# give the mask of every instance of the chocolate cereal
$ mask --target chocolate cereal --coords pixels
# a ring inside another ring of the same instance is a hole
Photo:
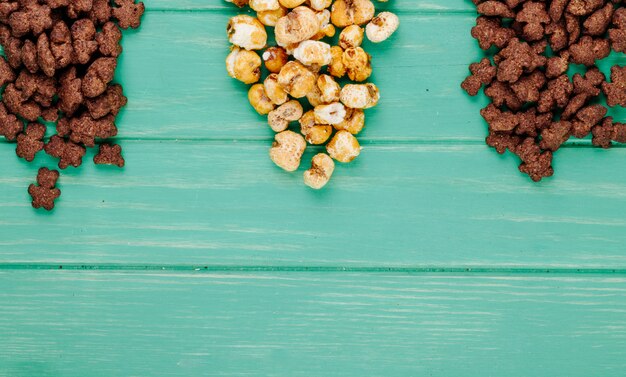
[[[626,52],[626,10],[621,1],[597,0],[473,0],[479,15],[471,33],[485,53],[481,61],[470,65],[470,74],[460,86],[472,97],[482,89],[492,103],[480,111],[488,126],[487,144],[501,154],[508,150],[521,158],[519,169],[535,182],[553,175],[552,161],[554,153],[572,137],[580,139],[592,137],[592,145],[607,148],[614,142],[626,143],[626,126],[607,116],[607,107],[619,106],[626,107],[626,67],[615,66],[610,69],[610,80],[595,66],[599,61],[607,57],[611,51]],[[586,71],[581,74],[568,75],[568,70],[573,63]],[[601,103],[601,93],[605,94],[606,104]]]
[[[145,9],[143,3],[135,0],[23,0],[17,1],[0,1],[0,41],[6,57],[0,57],[0,86],[4,90],[0,107],[0,133],[7,141],[16,141],[16,155],[30,163],[41,150],[57,159],[59,169],[81,166],[87,149],[102,144],[94,160],[96,164],[109,164],[124,167],[120,146],[110,144],[105,141],[117,135],[116,115],[128,103],[121,86],[113,82],[118,58],[122,52],[121,42],[123,29],[139,27]],[[31,185],[28,190],[33,199],[33,207],[51,210],[60,191],[54,187],[60,173],[43,167],[38,174],[38,185]],[[46,139],[47,122],[54,123],[55,133]]]

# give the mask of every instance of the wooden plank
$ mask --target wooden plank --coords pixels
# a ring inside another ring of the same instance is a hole
[[[275,167],[266,155],[270,144],[246,143],[123,141],[127,165],[124,171],[90,164],[64,172],[59,182],[63,194],[53,214],[32,210],[26,190],[40,165],[54,165],[44,154],[33,164],[27,164],[13,156],[0,162],[0,214],[0,262],[202,264],[223,265],[440,266],[585,267],[626,268],[626,223],[622,217],[626,207],[626,170],[622,169],[626,149],[602,150],[587,148],[566,148],[558,152],[555,163],[557,176],[537,185],[516,171],[516,162],[512,156],[499,156],[483,145],[412,144],[366,145],[361,156],[352,165],[338,166],[332,181],[323,192],[315,192],[302,184],[302,174],[314,151],[308,151],[299,173],[288,174]],[[0,154],[13,154],[6,144],[0,146]]]
[[[228,18],[237,12],[151,12],[147,14],[141,30],[128,32],[124,37],[124,52],[119,64],[117,80],[123,83],[130,102],[120,115],[120,138],[226,139],[254,140],[271,138],[273,134],[267,125],[266,118],[258,115],[252,110],[247,100],[247,87],[226,75],[224,63],[228,50],[225,28]],[[480,140],[485,138],[486,126],[478,111],[488,103],[482,94],[475,98],[468,97],[460,88],[460,83],[468,73],[467,66],[483,55],[469,33],[475,19],[473,14],[431,14],[409,13],[402,16],[403,27],[387,42],[379,45],[365,44],[366,50],[373,55],[374,75],[372,79],[381,89],[382,98],[379,106],[367,111],[367,126],[360,136],[362,140],[433,140],[437,141]],[[624,54],[615,54],[600,65],[606,73],[613,64],[626,64]],[[613,114],[619,119],[626,118],[626,109],[614,109]]]
[[[587,276],[495,275],[437,275],[306,273],[244,274],[150,274],[0,271],[0,375],[15,376],[200,376],[343,376],[352,375],[395,376],[466,376],[468,369],[479,375],[508,376],[622,376],[626,365],[626,282],[625,277]]]
[[[117,80],[123,83],[130,102],[119,118],[121,138],[153,138],[270,139],[272,135],[265,118],[258,115],[252,110],[247,100],[247,87],[226,75],[224,61],[229,49],[224,26],[234,11],[221,13],[209,12],[150,12],[146,16],[141,30],[125,33],[123,43],[125,49],[119,64]],[[388,42],[375,47],[367,42],[366,47],[374,57],[374,80],[383,92],[380,106],[367,112],[367,128],[360,136],[365,140],[437,140],[480,139],[484,137],[485,127],[478,111],[486,102],[483,98],[471,99],[463,93],[459,86],[467,71],[468,64],[479,57],[480,53],[469,33],[474,17],[462,14],[443,17],[433,14],[407,14],[402,17],[403,27]],[[446,30],[445,34],[431,32],[434,30]]]

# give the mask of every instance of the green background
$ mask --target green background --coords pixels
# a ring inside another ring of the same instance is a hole
[[[93,166],[90,152],[83,167],[64,171],[58,183],[63,193],[52,214],[31,209],[27,189],[40,166],[54,163],[41,152],[32,165],[15,157],[13,144],[0,142],[0,376],[557,376],[623,376],[626,365],[626,149],[620,146],[608,151],[592,148],[588,140],[571,142],[555,154],[555,176],[536,185],[517,171],[517,158],[499,155],[484,145],[486,127],[478,112],[487,102],[481,95],[471,99],[458,88],[470,63],[483,56],[469,33],[476,16],[469,0],[397,0],[380,7],[398,13],[402,28],[382,45],[364,44],[373,57],[374,76],[383,96],[378,107],[367,111],[367,125],[359,139],[365,148],[355,163],[340,166],[324,191],[314,192],[302,184],[302,175],[317,148],[309,148],[299,172],[290,175],[275,167],[267,156],[273,133],[247,102],[245,86],[226,76],[224,59],[229,50],[224,27],[237,8],[220,0],[149,0],[142,28],[125,33],[117,77],[130,101],[118,118],[126,168]],[[603,70],[626,59],[620,53],[600,63]],[[618,121],[626,116],[614,110]]]

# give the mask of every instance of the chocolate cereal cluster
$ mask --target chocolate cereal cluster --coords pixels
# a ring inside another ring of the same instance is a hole
[[[0,85],[3,89],[0,111],[0,134],[10,141],[16,141],[16,155],[31,162],[40,150],[59,160],[58,165],[60,169],[80,166],[87,148],[95,147],[98,141],[117,135],[115,117],[127,101],[120,85],[112,84],[118,58],[122,51],[120,44],[123,29],[139,27],[144,10],[144,3],[127,0],[0,0],[0,43],[4,49],[4,57],[0,57]],[[33,199],[33,207],[51,210],[61,191],[54,187],[59,176],[59,172],[41,168],[38,177],[38,186],[30,185],[29,192]],[[119,146],[102,143],[93,161],[97,164],[112,164],[122,167],[124,163]],[[54,123],[57,133],[46,140],[47,123]]]
[[[595,65],[597,61],[606,58],[612,51],[626,52],[626,7],[622,7],[622,0],[563,0],[543,1],[521,0],[473,0],[480,15],[470,33],[488,56],[470,66],[471,75],[460,86],[473,97],[484,86],[484,93],[492,102],[480,112],[488,125],[489,134],[485,142],[502,154],[508,149],[522,160],[518,169],[536,182],[553,175],[552,156],[570,137],[585,138],[591,134],[593,145],[608,149],[612,142],[626,143],[626,124],[614,122],[612,117],[607,117],[607,106],[598,103],[603,92],[608,106],[626,106],[626,67],[615,66],[611,68],[610,82]],[[572,64],[586,67],[584,73],[568,76],[568,70]]]

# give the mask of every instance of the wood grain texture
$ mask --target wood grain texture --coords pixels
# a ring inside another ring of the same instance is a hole
[[[621,214],[626,207],[625,170],[620,168],[626,149],[606,150],[565,148],[557,162],[558,177],[537,185],[515,171],[516,163],[512,157],[499,157],[481,145],[368,145],[355,163],[337,168],[332,182],[326,191],[314,192],[301,184],[303,166],[298,173],[287,174],[272,165],[267,156],[268,146],[261,143],[237,143],[123,141],[128,165],[123,171],[86,164],[61,176],[60,185],[63,194],[54,213],[45,215],[30,208],[26,188],[40,163],[27,164],[14,157],[2,163],[3,204],[0,211],[11,214],[0,222],[0,262],[212,264],[383,266],[448,266],[587,267],[626,268],[623,246],[626,241],[626,225]],[[587,177],[600,166],[612,170],[614,175]],[[315,151],[311,150],[305,157],[306,165]]]
[[[486,276],[312,273],[246,274],[148,274],[44,272],[0,272],[0,303],[0,376],[281,376],[443,376],[476,375],[521,377],[566,375],[571,377],[622,376],[626,363],[626,281],[623,277],[581,276],[490,275]]]
[[[271,164],[266,154],[273,135],[262,118],[249,109],[244,87],[226,76],[223,62],[228,50],[224,29],[229,17],[241,11],[221,0],[148,0],[144,23],[139,31],[127,31],[116,80],[122,83],[130,102],[119,117],[120,141],[128,164],[124,170],[87,164],[64,172],[59,181],[63,194],[53,214],[30,209],[26,188],[34,179],[38,166],[55,164],[42,153],[32,165],[16,159],[13,145],[0,141],[0,377],[64,376],[447,376],[622,376],[626,365],[626,251],[626,224],[623,214],[626,209],[626,147],[605,151],[590,148],[588,139],[570,144],[556,155],[557,176],[536,185],[517,172],[515,158],[498,155],[484,145],[485,125],[478,112],[487,100],[465,96],[459,87],[470,63],[482,55],[468,33],[476,17],[470,0],[394,0],[379,7],[399,13],[402,27],[385,45],[365,45],[374,58],[374,78],[383,93],[380,106],[367,112],[367,127],[360,137],[365,150],[353,165],[338,167],[329,188],[319,193],[302,186],[302,174],[316,148],[310,148],[298,173],[286,174]],[[601,65],[625,64],[624,55],[614,54]],[[612,110],[618,121],[626,116],[624,110]],[[487,274],[462,273],[465,268],[479,269]],[[71,270],[48,270],[68,263]],[[140,272],[146,266],[164,271]],[[93,267],[107,271],[74,271]]]

